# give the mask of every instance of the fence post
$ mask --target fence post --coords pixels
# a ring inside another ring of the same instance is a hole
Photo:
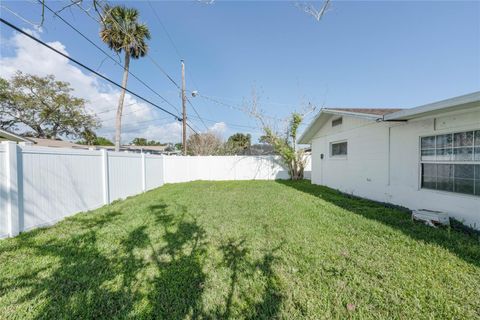
[[[142,152],[141,154],[141,158],[142,164],[141,163],[142,175],[142,191],[145,192],[146,190],[146,157],[145,153]]]
[[[162,156],[162,185],[166,183],[166,155],[162,155],[161,158]]]
[[[20,230],[20,220],[19,191],[19,175],[18,158],[18,148],[16,142],[10,141],[3,142],[6,148],[6,181],[7,203],[7,224],[9,236],[13,237],[19,234]]]
[[[108,159],[108,153],[106,149],[102,149],[101,152],[102,167],[103,181],[103,200],[105,205],[110,204],[109,182],[109,178]]]

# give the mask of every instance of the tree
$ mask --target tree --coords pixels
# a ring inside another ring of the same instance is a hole
[[[91,132],[100,127],[98,119],[93,115],[87,112],[85,108],[85,100],[71,95],[72,89],[68,82],[57,81],[53,75],[42,77],[17,72],[10,81],[0,78],[0,128],[15,131],[22,131],[26,135],[34,137],[56,139],[62,137],[79,138],[83,135]]]
[[[271,144],[276,152],[280,155],[284,163],[287,167],[292,180],[298,180],[303,179],[304,170],[306,162],[306,158],[303,149],[297,149],[296,141],[298,128],[304,117],[298,113],[293,112],[286,131],[283,135],[275,133],[269,126],[263,126],[264,134],[261,138],[261,141]]]
[[[138,138],[134,138],[131,143],[132,145],[141,146],[146,146],[148,142],[146,138],[142,138],[136,137]]]
[[[231,136],[228,139],[226,143],[225,150],[226,148],[226,153],[231,154],[236,154],[241,153],[250,148],[251,144],[251,134],[236,133]]]
[[[108,139],[104,137],[93,135],[95,136],[84,136],[84,140],[78,141],[75,143],[79,144],[97,146],[114,146],[114,143]]]
[[[215,134],[210,132],[194,134],[188,138],[187,143],[187,149],[189,155],[215,155],[221,152],[222,146],[223,144],[221,139]]]
[[[96,138],[95,145],[102,146],[113,146],[114,144],[113,142],[106,138],[101,136]]]
[[[276,132],[273,128],[273,126],[266,121],[267,117],[260,112],[258,108],[258,99],[254,90],[252,94],[252,100],[249,112],[254,117],[260,122],[264,135],[260,138],[260,142],[271,144],[274,149],[275,153],[281,157],[284,164],[288,169],[291,180],[298,180],[303,179],[304,170],[307,160],[303,149],[297,149],[297,135],[298,129],[303,120],[305,114],[301,114],[297,112],[293,112],[287,120],[287,125],[283,132]],[[305,113],[308,112],[314,111],[315,108],[310,103]]]
[[[136,137],[138,138],[134,138],[131,143],[132,145],[141,146],[161,146],[165,144],[163,144],[157,141],[152,140],[148,141],[146,138],[142,138]]]
[[[128,78],[130,58],[137,59],[146,55],[148,50],[148,46],[145,40],[150,39],[150,33],[148,27],[144,24],[138,22],[139,12],[133,8],[127,8],[123,6],[117,6],[111,7],[107,5],[104,9],[104,14],[102,18],[102,28],[100,32],[100,36],[103,42],[107,43],[108,47],[117,53],[124,52],[124,70],[122,82],[122,87],[126,89]],[[120,94],[116,116],[115,133],[115,150],[119,152],[121,141],[121,124],[125,91],[123,88]]]

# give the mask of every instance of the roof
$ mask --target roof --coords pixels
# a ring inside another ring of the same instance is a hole
[[[345,115],[383,121],[407,121],[416,118],[456,110],[460,110],[480,107],[480,91],[444,100],[424,105],[409,109],[387,108],[323,108],[319,113],[304,131],[298,141],[301,144],[308,144],[316,133],[326,123],[328,118],[333,114],[340,115]]]
[[[30,138],[35,144],[35,146],[48,147],[62,148],[83,149],[87,149],[91,148],[100,149],[114,150],[114,146],[106,146],[84,145],[62,140],[49,139],[39,138]],[[168,145],[156,146],[144,146],[126,145],[122,145],[121,148],[122,151],[145,152],[151,152],[155,153],[164,152]]]
[[[434,114],[441,112],[446,112],[456,110],[474,108],[478,108],[480,103],[480,90],[469,94],[463,95],[448,99],[424,105],[417,107],[396,112],[385,116],[383,120],[389,121],[408,120],[429,115]]]
[[[32,141],[28,138],[23,137],[8,131],[1,129],[0,130],[0,140],[6,140],[18,142],[30,142]]]
[[[30,138],[35,144],[37,146],[47,147],[64,148],[86,149],[88,149],[90,146],[73,143],[68,141],[51,139],[37,138]]]
[[[363,114],[374,115],[384,115],[396,112],[403,110],[404,109],[396,108],[327,108],[327,110],[337,111],[341,111],[349,113]]]
[[[299,139],[297,143],[304,144],[308,144],[316,133],[327,121],[331,115],[344,115],[361,118],[377,121],[375,120],[383,119],[384,115],[395,113],[400,111],[403,109],[395,108],[323,108],[317,115],[305,130]]]

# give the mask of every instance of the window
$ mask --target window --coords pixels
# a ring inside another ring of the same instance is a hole
[[[331,156],[334,157],[343,157],[347,155],[347,142],[340,142],[336,143],[332,143],[331,146]]]
[[[423,188],[447,191],[480,196],[480,130],[462,132],[424,137],[421,138],[421,187]]]
[[[343,118],[341,117],[333,120],[332,121],[332,127],[337,126],[342,124],[343,120]]]

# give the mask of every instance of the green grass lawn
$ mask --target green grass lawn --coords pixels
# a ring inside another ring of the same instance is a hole
[[[435,229],[411,222],[407,213],[371,202],[347,197],[327,188],[310,185],[307,181],[296,182],[250,181],[246,182],[198,182],[168,185],[91,212],[78,214],[52,227],[27,232],[15,238],[0,241],[0,319],[116,318],[205,319],[272,319],[346,319],[471,319],[480,318],[480,240],[455,231]]]

